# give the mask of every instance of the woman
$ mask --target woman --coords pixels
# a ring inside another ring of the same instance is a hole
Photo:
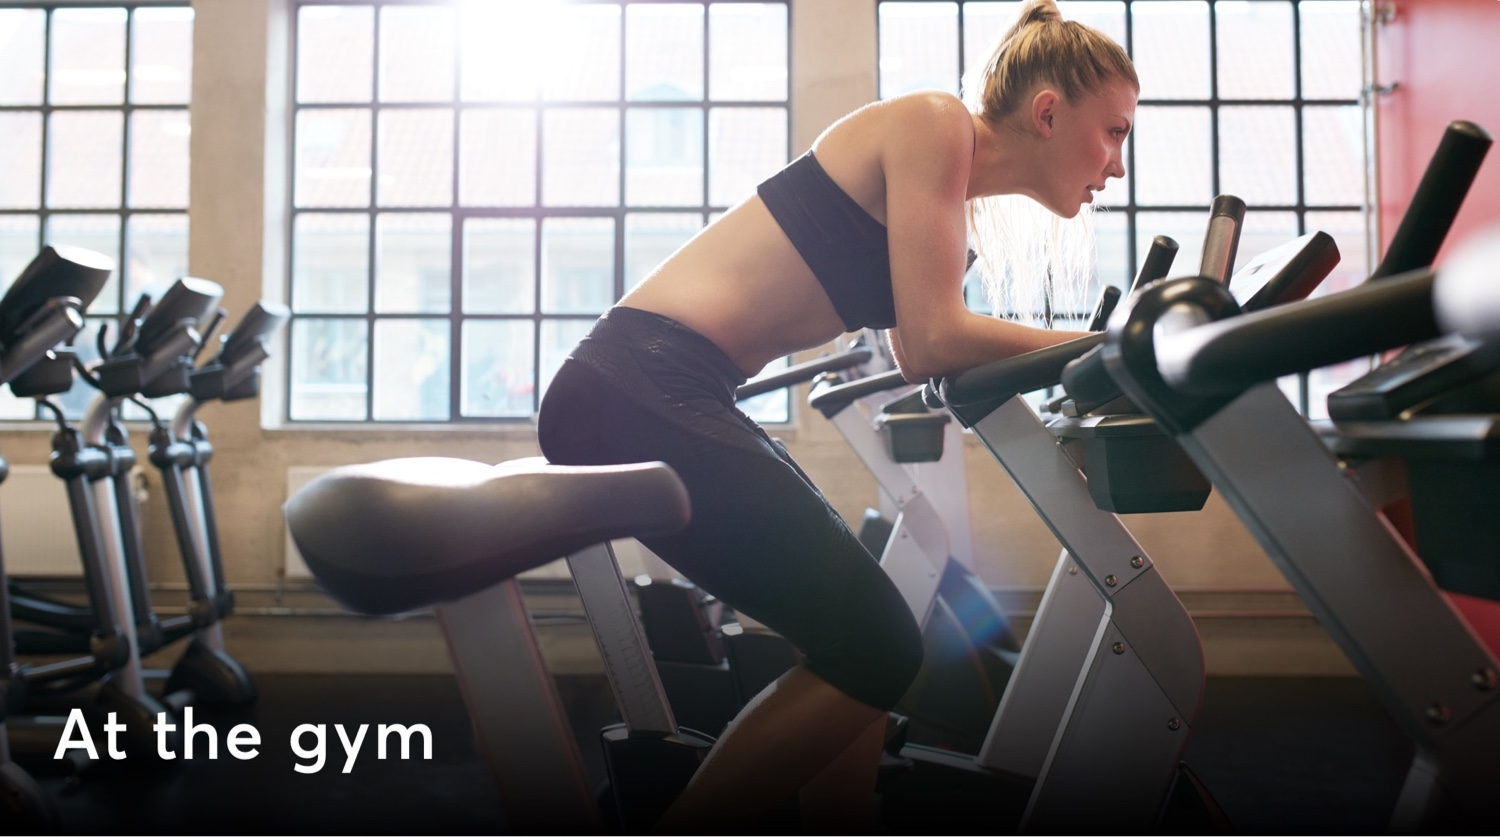
[[[981,315],[966,309],[962,291],[969,226],[986,267],[1000,272],[975,200],[1002,195],[1026,195],[1061,218],[1073,218],[1112,177],[1123,177],[1122,149],[1132,123],[1139,84],[1124,50],[1097,31],[1061,19],[1053,0],[1033,0],[997,46],[972,94],[972,109],[948,93],[917,93],[866,106],[836,122],[798,159],[680,249],[597,323],[564,364],[547,390],[539,415],[539,443],[549,460],[563,465],[666,461],[690,489],[694,518],[684,532],[646,544],[695,584],[794,642],[806,659],[756,697],[729,726],[662,824],[663,830],[730,829],[747,824],[796,792],[809,827],[868,826],[886,713],[908,688],[922,661],[920,629],[892,583],[783,448],[734,407],[734,389],[770,361],[866,327],[884,328],[903,376],[917,382],[1078,337]]]

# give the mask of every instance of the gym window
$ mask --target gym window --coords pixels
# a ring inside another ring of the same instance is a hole
[[[1127,287],[1153,235],[1168,234],[1181,244],[1172,274],[1192,273],[1199,264],[1207,211],[1214,195],[1227,192],[1243,199],[1248,207],[1236,263],[1242,264],[1269,248],[1312,230],[1323,230],[1337,239],[1342,261],[1318,292],[1323,293],[1354,286],[1368,275],[1365,117],[1360,98],[1364,86],[1361,5],[1357,0],[1061,0],[1062,15],[1097,28],[1127,48],[1142,82],[1135,126],[1127,146],[1127,178],[1115,180],[1097,197],[1098,282]],[[879,0],[879,94],[884,98],[920,89],[939,89],[958,94],[961,68],[985,60],[997,39],[1016,20],[1020,2]],[[1289,381],[1289,394],[1317,416],[1327,393],[1361,370],[1336,369],[1315,371],[1305,389]]]
[[[471,2],[294,4],[291,199],[289,393],[286,418],[292,422],[474,422],[531,419],[548,380],[594,320],[666,256],[788,160],[789,151],[787,2],[635,2],[631,0]],[[787,421],[790,397],[779,393],[756,408],[762,421]]]
[[[75,341],[85,362],[96,361],[95,342],[101,324],[109,323],[110,331],[143,291],[158,293],[187,272],[189,146],[193,11],[188,4],[56,4],[19,4],[0,8],[0,155],[6,170],[0,181],[0,283],[10,284],[44,243],[82,246],[110,255],[120,267],[88,310],[88,325]],[[34,401],[17,398],[6,389],[0,396],[0,420],[37,418]],[[82,383],[57,399],[71,418],[80,417],[94,391]]]

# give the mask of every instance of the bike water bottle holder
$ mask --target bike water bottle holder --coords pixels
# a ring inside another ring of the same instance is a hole
[[[1108,415],[1057,419],[1049,424],[1049,430],[1063,442],[1065,450],[1086,475],[1090,494],[1098,508],[1118,514],[1193,511],[1202,509],[1211,491],[1211,484],[1176,442],[1149,417],[1138,415]]]
[[[874,420],[874,426],[881,437],[892,460],[899,463],[937,462],[943,455],[946,426],[952,418],[948,412],[931,412],[922,399],[922,390],[918,389],[907,395],[888,404]]]

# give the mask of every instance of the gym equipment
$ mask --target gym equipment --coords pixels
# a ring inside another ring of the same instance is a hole
[[[1028,830],[1097,830],[1228,827],[1210,796],[1180,759],[1201,699],[1204,666],[1196,630],[1185,610],[1115,514],[1093,497],[1099,475],[1084,477],[1082,464],[1020,396],[1058,383],[1066,364],[1098,346],[1101,334],[1018,356],[933,383],[927,390],[930,402],[946,404],[996,456],[1064,547],[986,745],[971,762],[951,765],[981,775],[1005,774],[1034,780],[1022,827]],[[1253,269],[1266,272],[1279,287],[1298,287],[1321,279],[1332,265],[1304,255],[1326,245],[1315,235]],[[1237,236],[1236,200],[1222,200],[1211,218],[1205,250],[1218,265],[1227,266],[1234,257],[1221,243]],[[1165,272],[1170,242],[1160,241],[1146,261],[1149,270]],[[1170,822],[1175,815],[1196,817],[1192,825]],[[1136,286],[1148,285],[1159,276],[1142,275]]]
[[[265,342],[290,318],[287,307],[261,300],[246,313],[236,327],[223,337],[219,354],[188,374],[188,399],[181,403],[168,426],[151,413],[153,427],[149,437],[148,458],[160,471],[189,585],[188,622],[163,640],[171,642],[190,631],[195,635],[165,685],[169,691],[189,690],[204,703],[239,704],[254,702],[256,693],[248,674],[225,651],[221,622],[233,612],[234,597],[225,580],[208,467],[213,454],[205,426],[194,418],[201,407],[213,401],[231,402],[255,397],[259,394],[260,364],[270,356]],[[125,501],[120,513],[129,515],[131,503]]]
[[[530,458],[494,466],[458,459],[418,458],[342,467],[319,476],[285,503],[288,528],[310,569],[331,596],[360,613],[387,614],[435,605],[470,714],[496,782],[508,822],[515,832],[599,833],[605,824],[526,612],[515,575],[566,555],[625,723],[602,734],[616,813],[625,832],[643,830],[653,824],[694,771],[712,740],[677,729],[609,543],[611,539],[669,534],[685,525],[690,514],[688,493],[671,469],[661,463],[573,468]]]
[[[1090,498],[1086,480],[1022,396],[1056,384],[1064,363],[1098,344],[1102,336],[1091,336],[987,365],[928,385],[928,401],[945,406],[988,447],[1064,546],[984,745],[971,759],[923,752],[914,765],[940,765],[961,776],[1019,783],[1029,795],[1019,826],[1028,831],[1156,830],[1178,782],[1197,788],[1191,774],[1179,771],[1180,755],[1201,699],[1203,664],[1196,630],[1186,612],[1115,515],[1098,508]],[[1237,225],[1210,225],[1210,237],[1237,237]],[[1222,252],[1223,247],[1209,245],[1204,252]],[[1147,261],[1160,270],[1161,256]]]
[[[968,549],[961,560],[950,545],[950,525],[939,508],[956,505],[964,533],[968,533],[968,501],[961,433],[946,412],[932,412],[921,400],[920,388],[907,383],[897,369],[848,381],[823,375],[809,393],[809,405],[830,420],[875,479],[884,505],[895,508],[894,521],[868,509],[860,534],[900,591],[923,629],[925,652],[923,668],[895,711],[906,717],[905,736],[889,743],[894,751],[907,741],[963,752],[974,752],[982,743],[1021,651],[997,600],[969,565]]]
[[[58,347],[83,327],[82,313],[114,271],[114,262],[101,254],[75,247],[47,246],[31,261],[0,301],[0,382],[21,391],[61,377],[71,384],[71,349]],[[25,708],[29,687],[60,679],[87,675],[107,680],[98,697],[101,710],[133,715],[135,703],[108,682],[109,673],[118,667],[122,637],[117,621],[105,623],[97,638],[94,655],[35,667],[16,661],[8,597],[0,594],[0,819],[20,832],[56,829],[56,812],[30,776],[12,760],[12,735]],[[9,468],[0,458],[0,481]],[[0,578],[4,577],[3,556],[0,556]]]
[[[1105,356],[1121,386],[1171,432],[1234,509],[1416,745],[1417,754],[1392,818],[1392,831],[1468,828],[1497,822],[1493,788],[1500,775],[1500,712],[1495,711],[1496,662],[1372,502],[1275,386],[1273,378],[1436,337],[1430,306],[1432,274],[1423,271],[1286,307],[1217,321],[1236,312],[1232,300],[1206,283],[1186,279],[1155,288],[1127,307],[1120,325],[1157,333],[1150,341],[1122,335]],[[1193,318],[1209,324],[1184,328]]]
[[[154,306],[145,297],[124,325],[113,351],[100,351],[104,359],[92,373],[79,369],[98,390],[77,430],[67,424],[59,410],[38,393],[39,404],[50,407],[59,422],[50,467],[66,484],[89,594],[88,606],[81,607],[33,594],[12,579],[8,584],[14,616],[37,626],[15,634],[17,651],[31,654],[82,653],[92,646],[90,628],[98,632],[115,619],[123,635],[121,663],[112,677],[119,689],[144,706],[156,703],[148,693],[140,659],[166,642],[193,632],[192,614],[161,621],[150,610],[134,495],[127,482],[136,457],[115,414],[119,403],[138,394],[153,397],[185,391],[194,355],[201,343],[198,329],[216,314],[223,289],[208,280],[185,277],[174,283]],[[184,656],[169,681],[176,687],[202,687],[206,698],[222,694],[253,698],[254,691],[242,669],[227,654],[198,651]],[[178,711],[197,696],[183,690],[170,691],[145,721],[129,723],[128,751],[153,757],[157,750],[151,726],[164,705]]]
[[[1415,758],[1392,815],[1392,831],[1493,829],[1500,816],[1493,792],[1500,770],[1500,712],[1496,710],[1497,662],[1439,588],[1444,562],[1413,550],[1381,513],[1393,484],[1375,469],[1346,467],[1276,388],[1275,378],[1410,345],[1394,372],[1378,369],[1353,389],[1364,395],[1408,374],[1425,357],[1441,357],[1450,345],[1426,343],[1439,336],[1432,303],[1434,272],[1428,269],[1387,276],[1327,297],[1239,316],[1235,302],[1211,284],[1191,277],[1152,288],[1117,311],[1103,355],[1105,364],[1122,389],[1167,428],[1214,483],[1415,744]],[[1337,422],[1361,454],[1401,455],[1409,467],[1425,458],[1484,457],[1474,446],[1482,437],[1449,430],[1490,417],[1433,416],[1386,423],[1385,444],[1371,447],[1359,423]],[[1406,218],[1453,218],[1477,167],[1475,139],[1486,149],[1488,139],[1460,124],[1457,129],[1472,166],[1413,201]],[[1458,288],[1492,282],[1493,263],[1474,256],[1453,261],[1454,278],[1442,284]],[[1445,523],[1467,533],[1471,551],[1494,509],[1482,500]],[[1429,253],[1388,252],[1391,263],[1418,263],[1435,252],[1448,225],[1443,221],[1413,245]],[[1414,509],[1430,486],[1413,479],[1408,485]],[[1443,170],[1446,139],[1428,173]],[[1436,382],[1411,379],[1416,390],[1436,388]]]
[[[269,356],[264,342],[284,323],[289,314],[283,305],[261,301],[251,308],[232,332],[220,338],[222,348],[216,357],[187,374],[187,390],[191,397],[180,404],[170,427],[147,404],[140,404],[152,421],[148,457],[160,470],[189,586],[188,613],[163,620],[150,610],[143,555],[136,535],[138,511],[124,478],[136,461],[119,423],[111,421],[109,454],[116,467],[115,500],[130,572],[132,595],[137,611],[139,653],[145,655],[191,635],[192,640],[169,672],[145,671],[144,676],[165,678],[164,693],[202,704],[242,704],[254,702],[256,693],[252,679],[224,649],[221,623],[233,610],[233,592],[225,585],[207,470],[213,451],[203,424],[193,419],[200,407],[214,400],[233,401],[256,396],[259,390],[259,364]],[[18,613],[29,621],[65,631],[91,625],[93,609],[47,597],[13,583]],[[182,384],[180,376],[173,385],[153,384],[153,392],[162,395]],[[67,640],[47,637],[55,643]]]

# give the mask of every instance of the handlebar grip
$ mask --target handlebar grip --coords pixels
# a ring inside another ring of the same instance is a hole
[[[1199,275],[1213,279],[1221,284],[1227,282],[1232,270],[1239,244],[1246,206],[1243,200],[1231,195],[1220,195],[1214,199],[1207,229]]]
[[[1147,284],[1167,277],[1171,267],[1180,249],[1178,242],[1168,236],[1158,235],[1153,238],[1140,269],[1131,286],[1132,291],[1140,288]]]
[[[1105,286],[1101,291],[1100,296],[1086,330],[1092,332],[1102,331],[1118,304],[1122,296],[1122,292],[1114,286]]]
[[[1433,263],[1493,141],[1487,130],[1471,122],[1456,121],[1449,124],[1423,176],[1382,260],[1371,276],[1372,280],[1425,267]]]
[[[1081,413],[1121,396],[1120,389],[1105,367],[1100,347],[1096,347],[1064,367],[1061,379],[1062,386],[1079,407]]]

